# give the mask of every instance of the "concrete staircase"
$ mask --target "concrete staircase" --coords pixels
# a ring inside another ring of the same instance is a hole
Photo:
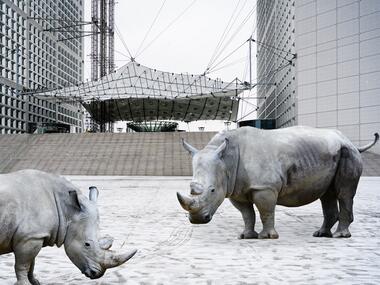
[[[198,133],[129,133],[118,134],[104,133],[64,134],[22,135],[0,135],[0,172],[5,173],[28,168],[39,169],[44,171],[68,175],[126,175],[179,176],[186,176],[192,174],[191,157],[183,148],[181,144],[182,137],[198,148],[205,146],[215,133],[200,132]]]
[[[182,137],[198,148],[203,148],[216,133],[206,132],[192,132],[190,133],[129,133],[125,134],[97,133],[72,134],[14,135],[0,135],[0,172],[5,173],[27,168],[31,168],[66,175],[103,175],[168,176],[192,176],[191,157],[183,148],[180,142]],[[363,155],[364,163],[364,176],[380,176],[380,155],[366,151]]]

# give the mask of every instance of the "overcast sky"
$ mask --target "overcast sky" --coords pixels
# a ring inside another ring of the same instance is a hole
[[[215,71],[207,75],[212,78],[220,78],[226,81],[231,81],[237,77],[242,80],[249,81],[248,62],[248,43],[243,46],[232,55],[223,60],[227,56],[246,41],[254,30],[256,18],[255,7],[256,1],[247,0],[129,0],[118,0],[115,9],[115,22],[121,36],[115,35],[115,64],[120,67],[129,61],[129,54],[121,38],[123,39],[135,60],[144,65],[160,70],[178,73],[187,72],[194,74],[201,74],[206,70],[224,32],[226,31],[222,47],[217,51],[218,56],[212,66]],[[198,126],[204,126],[206,130],[218,130],[224,128],[223,122],[205,122],[202,121],[188,125],[184,124],[180,126],[184,129],[198,130]],[[85,40],[85,78],[90,78],[90,37]],[[85,19],[90,20],[91,0],[86,0],[85,7]],[[250,105],[244,104],[239,113],[238,118],[252,110]],[[255,51],[252,52],[253,79],[256,78],[256,68]],[[162,9],[148,35],[147,33],[160,9]],[[246,117],[254,118],[256,114]],[[230,28],[226,28],[230,21]],[[246,24],[242,22],[247,18]]]

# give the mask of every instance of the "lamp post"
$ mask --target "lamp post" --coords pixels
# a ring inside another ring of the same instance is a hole
[[[229,131],[231,123],[230,121],[225,121],[224,123],[227,131]]]
[[[251,91],[252,87],[252,35],[249,40],[249,64],[250,82],[249,80],[250,86],[249,84],[250,88]]]

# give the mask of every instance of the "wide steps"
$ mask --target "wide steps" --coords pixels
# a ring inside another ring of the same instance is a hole
[[[4,173],[28,168],[32,168],[55,173],[71,175],[130,175],[169,176],[187,176],[192,174],[191,157],[183,148],[181,144],[182,137],[198,148],[203,148],[216,133],[200,132],[198,133],[126,133],[120,134],[104,133],[64,134],[22,135],[6,135],[0,136],[0,171]]]

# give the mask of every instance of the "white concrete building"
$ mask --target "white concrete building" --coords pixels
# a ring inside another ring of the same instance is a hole
[[[294,6],[295,1],[281,0],[271,1],[257,0],[257,39],[255,39],[257,44],[257,95],[263,99],[258,99],[258,118],[263,119],[276,119],[276,127],[282,127],[291,126],[296,124],[296,82],[294,62],[293,55],[296,52],[295,47],[295,37]]]
[[[258,0],[257,16],[258,20],[258,41],[268,44],[278,49],[258,47],[258,78],[265,78],[267,82],[274,82],[278,85],[261,85],[257,92],[263,98],[260,102],[259,118],[276,118],[277,127],[299,124],[318,127],[339,129],[356,144],[361,145],[373,140],[373,133],[380,130],[380,0],[277,0],[270,1]],[[297,54],[294,67],[290,66],[276,72],[282,60],[272,52],[285,55],[278,50],[283,49]],[[282,119],[284,107],[287,120]],[[380,153],[380,146],[376,145],[375,151]],[[269,72],[276,74],[268,77]]]
[[[83,20],[83,0],[56,1],[52,0],[31,0],[27,1],[13,0],[1,0],[0,5],[0,121],[0,133],[19,133],[33,131],[35,123],[58,123],[70,125],[71,131],[82,132],[82,107],[77,104],[68,104],[56,101],[46,101],[33,96],[19,94],[26,90],[54,88],[75,84],[83,80],[83,39],[73,39],[65,41],[60,40],[78,35],[73,32],[62,32],[69,29],[61,29],[60,33],[46,30],[70,26],[72,31],[76,29],[72,24]]]

